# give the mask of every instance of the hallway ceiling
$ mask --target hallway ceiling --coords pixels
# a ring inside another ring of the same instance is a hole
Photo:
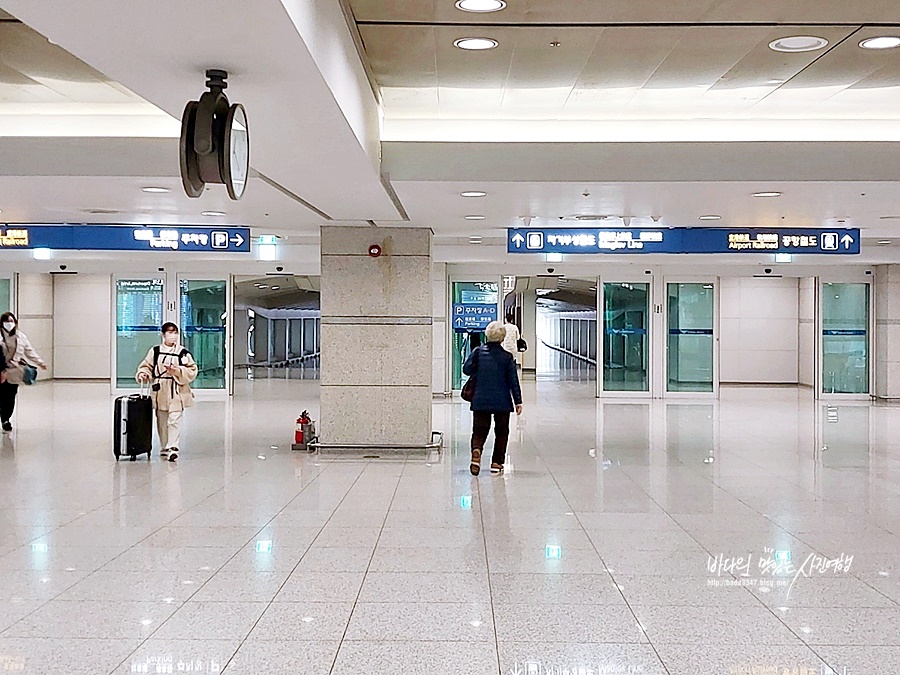
[[[305,199],[341,223],[431,227],[438,247],[453,249],[444,259],[505,260],[504,228],[524,225],[579,225],[575,215],[609,215],[599,226],[663,226],[859,226],[870,242],[900,234],[900,152],[900,49],[867,52],[857,45],[863,37],[900,32],[877,24],[900,23],[900,4],[894,0],[755,0],[511,0],[503,12],[476,15],[456,10],[453,0],[348,0],[365,47],[363,56],[382,95],[386,134],[374,158],[352,124],[367,112],[348,105],[334,66],[356,56],[339,50],[330,33],[302,34],[306,21],[281,0],[262,0],[252,17],[236,6],[224,7],[200,37],[190,31],[206,15],[198,3],[85,0],[76,9],[46,0],[0,0],[34,27],[0,18],[0,132],[33,138],[0,138],[0,222],[69,221],[248,225],[312,252],[323,217],[294,198]],[[55,108],[90,113],[65,117],[68,136],[91,136],[73,121],[78,116],[113,135],[105,110],[175,124],[185,101],[201,93],[204,69],[215,63],[233,71],[229,95],[249,106],[254,164],[288,191],[254,177],[243,202],[229,202],[216,187],[197,202],[181,194],[174,137],[47,139],[35,131],[10,133],[12,118],[42,125]],[[768,49],[771,39],[802,33],[821,35],[831,43],[819,52],[785,54]],[[456,37],[494,36],[500,47],[486,52],[465,52],[452,46]],[[573,144],[544,142],[560,124],[568,125]],[[385,172],[410,220],[403,220],[378,172]],[[749,195],[770,188],[785,193],[779,200],[758,200]],[[147,195],[139,189],[150,184],[171,188],[166,195]],[[690,126],[692,137],[683,143],[650,142],[671,140]],[[485,198],[462,198],[463,190],[486,190]],[[452,129],[462,143],[436,143]],[[759,140],[758,122],[771,143],[737,143]],[[200,215],[204,210],[227,212],[214,220]],[[46,142],[84,141],[67,149]],[[699,221],[709,213],[723,217],[718,221]],[[152,153],[140,143],[158,142]],[[109,141],[134,144],[131,151]]]
[[[900,21],[900,4],[893,2],[693,2],[665,3],[572,1],[512,2],[500,13],[475,14],[458,11],[451,0],[429,3],[352,1],[370,68],[382,91],[386,118],[393,120],[524,120],[715,119],[738,120],[802,119],[900,119],[900,61],[895,50],[863,50],[858,43],[866,38],[898,34],[897,28],[862,23]],[[783,54],[768,48],[773,39],[810,34],[829,41],[823,50]],[[472,52],[455,48],[454,40],[471,36],[491,38],[500,44],[494,49]]]

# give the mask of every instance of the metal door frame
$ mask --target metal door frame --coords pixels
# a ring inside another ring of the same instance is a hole
[[[597,279],[597,397],[604,399],[624,399],[645,400],[654,398],[655,343],[657,342],[657,335],[655,329],[655,301],[657,289],[654,280],[656,276],[627,274],[623,275],[615,275],[605,278],[601,275]],[[646,284],[648,288],[647,343],[648,389],[644,391],[608,391],[604,389],[603,376],[604,363],[605,359],[603,338],[605,334],[605,283],[621,283]]]
[[[720,343],[720,299],[721,291],[720,276],[699,276],[661,275],[656,277],[657,291],[655,297],[663,300],[654,306],[654,315],[660,318],[657,336],[661,335],[663,339],[657,341],[656,355],[658,368],[654,391],[654,398],[693,399],[718,399],[720,391],[719,381]],[[669,325],[668,284],[713,284],[713,341],[712,345],[713,353],[712,392],[673,392],[668,390],[668,370],[669,356],[668,349]]]

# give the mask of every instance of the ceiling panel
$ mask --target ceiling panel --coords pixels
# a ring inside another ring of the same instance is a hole
[[[716,90],[766,86],[775,81],[779,84],[789,81],[807,68],[811,64],[823,58],[823,52],[782,53],[771,50],[768,45],[773,41],[790,35],[811,34],[824,38],[832,45],[836,45],[853,33],[855,29],[851,27],[829,27],[793,26],[789,28],[774,28],[760,35],[761,40],[712,87]]]
[[[400,21],[423,22],[532,23],[657,23],[680,22],[686,23],[751,22],[784,23],[900,23],[900,4],[893,0],[600,0],[510,0],[508,7],[500,12],[480,14],[468,13],[456,9],[454,0],[348,0],[357,21],[395,22]]]

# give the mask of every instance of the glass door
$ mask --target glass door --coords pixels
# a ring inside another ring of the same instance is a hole
[[[232,378],[227,376],[230,371],[229,325],[233,298],[228,279],[201,279],[179,276],[176,284],[173,275],[148,276],[144,278],[135,276],[116,278],[114,288],[115,318],[115,336],[113,353],[114,389],[117,393],[136,389],[135,373],[139,364],[153,346],[161,343],[160,328],[165,321],[173,321],[180,327],[182,344],[191,352],[198,365],[199,375],[191,387],[197,392],[228,393],[232,391]]]
[[[211,280],[200,280],[179,278],[178,289],[179,326],[182,332],[182,343],[191,353],[198,364],[199,373],[191,388],[198,389],[225,390],[226,386],[226,375],[229,371],[226,359],[227,348],[226,321],[228,314],[228,283],[225,279]]]
[[[608,282],[602,284],[602,308],[603,326],[601,334],[602,358],[602,392],[624,392],[632,394],[650,394],[650,359],[651,287],[650,283]]]
[[[665,390],[667,394],[696,393],[718,393],[717,345],[716,332],[717,315],[715,297],[715,286],[713,282],[667,282],[665,292],[667,337],[665,359]]]
[[[114,359],[113,370],[115,374],[114,389],[133,389],[137,387],[135,376],[138,366],[152,347],[160,342],[160,328],[164,320],[165,280],[160,278],[129,278],[116,280],[114,290],[115,322]]]
[[[871,392],[870,344],[871,298],[870,283],[829,283],[825,282],[821,288],[820,393],[828,395],[844,395],[867,396]]]

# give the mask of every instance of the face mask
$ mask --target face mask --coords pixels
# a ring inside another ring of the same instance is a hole
[[[164,335],[164,342],[169,345],[174,345],[177,341],[178,335],[176,334],[168,333]]]
[[[11,332],[15,329],[16,325],[15,322],[9,321],[3,323],[3,327],[7,332]]]

